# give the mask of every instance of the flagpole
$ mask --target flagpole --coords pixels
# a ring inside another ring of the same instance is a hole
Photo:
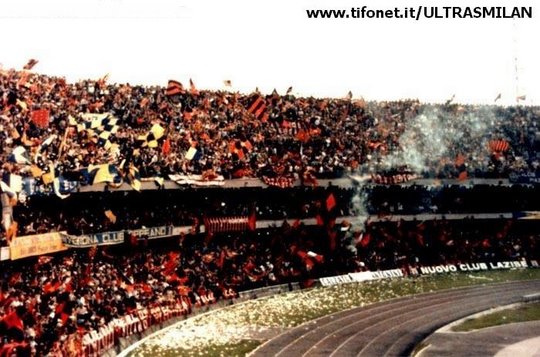
[[[516,105],[519,105],[520,98],[519,87],[519,81],[518,60],[518,54],[517,31],[517,27],[515,19],[513,22],[513,43],[514,65],[515,87],[515,91]]]
[[[62,159],[63,149],[65,145],[67,138],[69,127],[70,129],[69,122],[68,125],[66,127],[64,134],[63,139],[61,143],[59,148],[58,159],[60,161]]]

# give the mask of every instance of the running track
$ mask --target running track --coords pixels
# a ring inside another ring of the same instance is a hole
[[[367,356],[371,357],[392,356],[409,356],[416,344],[439,328],[453,321],[489,308],[521,301],[524,295],[540,291],[540,280],[520,282],[513,282],[454,289],[396,299],[332,314],[294,328],[270,340],[252,352],[251,356],[257,357],[262,356]]]

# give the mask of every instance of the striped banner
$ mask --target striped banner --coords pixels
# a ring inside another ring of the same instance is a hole
[[[260,95],[258,96],[257,96],[253,103],[249,106],[247,110],[250,114],[254,115],[257,119],[264,122],[268,119],[268,115],[266,112],[267,106],[265,101]]]
[[[509,150],[510,146],[507,140],[493,140],[489,142],[489,147],[492,152],[504,152],[508,150]]]
[[[253,230],[255,226],[254,216],[245,216],[232,216],[230,217],[225,217],[205,218],[204,223],[206,232],[210,233],[229,232],[237,232],[242,231]]]
[[[263,176],[262,180],[266,185],[275,187],[284,188],[292,188],[296,180],[292,177],[287,177],[283,176],[272,178],[265,176]]]
[[[167,96],[171,96],[175,95],[182,94],[185,92],[183,86],[179,81],[173,80],[169,80],[168,85],[166,90],[166,94]]]

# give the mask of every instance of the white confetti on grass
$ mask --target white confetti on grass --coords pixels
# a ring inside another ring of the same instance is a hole
[[[163,332],[148,339],[131,356],[155,356],[164,357],[181,355],[186,356],[243,356],[264,341],[287,329],[328,314],[406,295],[428,292],[454,287],[484,283],[486,278],[495,281],[500,281],[530,278],[530,273],[540,277],[540,271],[522,271],[508,272],[486,272],[479,274],[454,274],[426,277],[407,278],[350,284],[292,292],[244,302],[190,318]]]

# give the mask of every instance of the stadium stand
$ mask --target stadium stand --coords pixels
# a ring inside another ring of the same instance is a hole
[[[267,178],[267,182],[278,185],[289,185],[287,178],[295,177],[310,182],[319,178],[336,178],[364,166],[373,174],[385,168],[384,155],[404,149],[406,155],[416,154],[408,149],[407,142],[422,138],[409,135],[408,129],[422,126],[422,122],[415,119],[429,112],[437,118],[438,126],[459,142],[437,157],[426,156],[427,165],[420,174],[427,177],[506,177],[537,172],[539,165],[537,150],[539,141],[538,108],[474,106],[451,104],[441,106],[422,104],[417,101],[367,103],[363,100],[300,98],[291,95],[270,95],[190,90],[169,91],[164,87],[150,87],[108,84],[104,79],[67,84],[65,79],[36,74],[28,71],[3,70],[1,74],[0,91],[2,98],[2,163],[30,164],[22,169],[12,165],[6,170],[13,174],[32,177],[39,183],[50,183],[57,179],[86,183],[117,182],[119,175],[135,185],[138,178],[168,178],[172,175],[199,175],[192,180],[212,181],[218,178],[249,177]]]
[[[422,266],[493,261],[538,260],[539,204],[539,108],[423,104],[414,100],[368,103],[362,100],[310,98],[273,94],[267,95],[198,90],[192,83],[187,89],[178,81],[170,81],[166,87],[149,87],[107,83],[106,78],[69,83],[64,79],[25,71],[1,70],[0,79],[1,198],[2,202],[0,312],[0,355],[93,356],[119,346],[119,340],[174,317],[186,316],[195,308],[234,298],[242,291],[277,284],[297,282],[309,287],[315,278],[353,272],[400,268],[406,271]],[[427,114],[450,134],[437,136],[446,150],[436,153],[422,137]],[[256,184],[231,188],[229,184],[238,178],[251,178]],[[346,221],[345,217],[366,217],[360,224]],[[350,176],[348,185],[328,183],[337,180]],[[361,173],[367,177],[358,182],[353,178]],[[420,149],[422,165],[416,165]]]

